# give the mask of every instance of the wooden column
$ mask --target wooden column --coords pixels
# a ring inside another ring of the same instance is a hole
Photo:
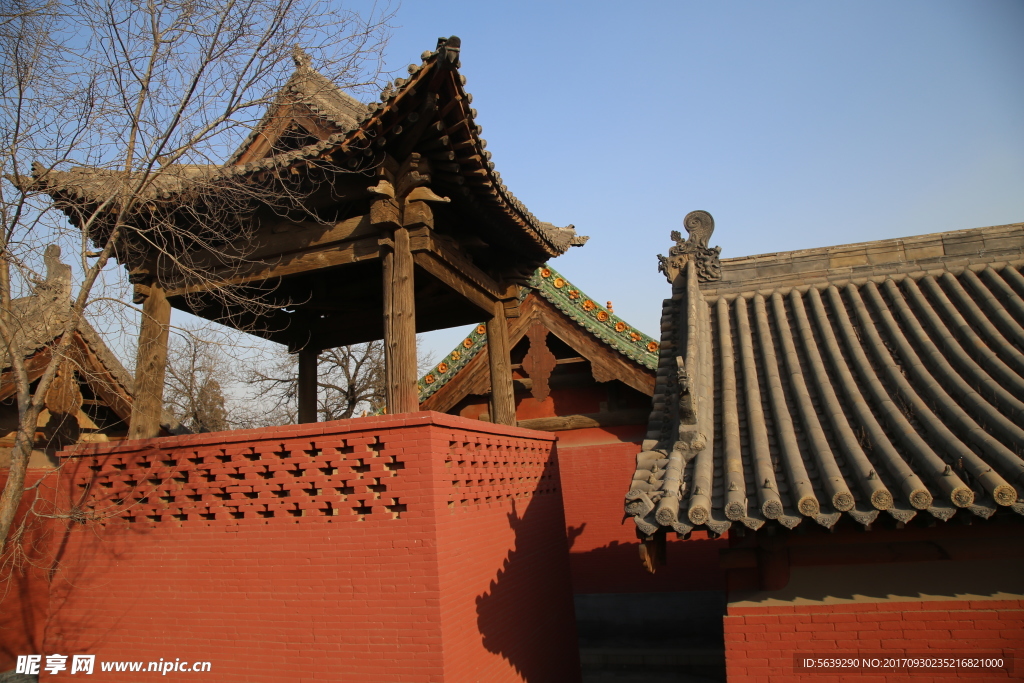
[[[493,317],[486,323],[491,385],[491,421],[496,424],[516,425],[514,390],[511,370],[510,353],[507,325],[504,314],[504,304],[500,301],[495,301]]]
[[[298,423],[302,424],[317,422],[317,411],[318,353],[316,349],[305,348],[299,351],[298,386],[297,390],[298,406]]]
[[[409,231],[405,228],[396,228],[393,234],[393,249],[384,256],[384,335],[386,378],[387,411],[391,414],[414,412],[420,408],[418,400],[415,317],[414,265],[410,244]]]
[[[145,296],[138,345],[134,384],[134,394],[128,439],[152,438],[159,435],[163,403],[162,399],[166,367],[171,307],[162,288],[155,285],[137,286],[137,291]]]

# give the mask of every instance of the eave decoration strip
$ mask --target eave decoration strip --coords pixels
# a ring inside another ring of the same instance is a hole
[[[520,289],[519,300],[523,301],[531,290],[535,290],[546,300],[591,334],[626,357],[651,370],[657,369],[659,342],[636,329],[614,314],[610,307],[599,305],[550,266],[546,264],[534,272],[526,287]],[[421,403],[438,391],[486,346],[486,327],[481,323],[449,354],[418,381],[419,399]]]

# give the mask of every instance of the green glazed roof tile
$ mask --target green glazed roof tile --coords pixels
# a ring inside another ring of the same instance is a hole
[[[629,325],[606,307],[601,306],[547,264],[537,269],[529,281],[528,286],[521,289],[519,299],[524,300],[530,290],[534,290],[581,327],[624,356],[651,370],[657,369],[659,342]],[[480,323],[466,339],[418,381],[419,401],[423,402],[441,388],[465,366],[486,344],[486,327]]]

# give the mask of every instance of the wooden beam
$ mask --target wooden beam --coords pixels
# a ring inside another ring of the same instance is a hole
[[[144,300],[137,355],[131,420],[128,439],[152,438],[159,435],[163,404],[162,400],[166,367],[171,306],[163,289],[156,285],[150,285]]]
[[[595,383],[595,381],[590,373],[573,373],[571,374],[556,374],[549,378],[548,385],[551,390],[571,389],[585,387],[592,387]],[[530,378],[513,379],[514,386],[517,392],[524,393],[531,393],[534,383]]]
[[[425,235],[429,239],[418,241],[418,247],[423,250],[428,250],[448,266],[449,270],[459,273],[489,295],[493,299],[504,299],[510,296],[514,297],[518,290],[510,294],[507,287],[504,287],[473,263],[469,257],[447,243],[445,238],[432,230],[428,230]]]
[[[318,353],[316,349],[307,347],[299,351],[298,384],[297,396],[298,402],[298,424],[317,423],[317,411]]]
[[[353,217],[330,224],[308,221],[301,222],[278,219],[265,221],[263,226],[254,234],[235,240],[217,249],[216,253],[189,254],[187,262],[197,269],[221,268],[237,259],[239,267],[250,261],[273,260],[287,255],[337,243],[376,235],[377,231],[371,223],[369,215]]]
[[[415,263],[487,314],[493,313],[496,298],[467,278],[459,271],[438,258],[432,252],[419,252],[414,254]]]
[[[177,297],[189,294],[213,290],[221,287],[263,282],[267,280],[323,270],[346,264],[379,258],[381,247],[377,236],[352,240],[325,246],[318,246],[309,250],[276,257],[273,261],[251,262],[240,268],[230,267],[213,271],[205,275],[202,282],[180,286],[167,292],[167,297]]]
[[[580,357],[571,357],[569,358],[556,358],[554,362],[556,366],[561,365],[585,363],[589,362],[586,358]],[[512,370],[523,370],[523,364],[512,364],[511,366]]]
[[[510,350],[507,323],[504,314],[504,307],[500,301],[495,301],[493,305],[493,314],[486,324],[491,386],[491,414],[495,424],[516,425],[515,402],[514,391],[510,363]]]
[[[415,412],[419,409],[417,382],[414,269],[414,261],[410,246],[409,231],[402,226],[394,230],[393,248],[384,258],[384,333],[387,411],[392,414]]]

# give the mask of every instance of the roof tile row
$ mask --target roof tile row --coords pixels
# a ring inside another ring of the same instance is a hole
[[[961,509],[987,519],[1001,508],[1024,514],[1024,354],[1024,276],[1019,263],[906,273],[856,282],[834,282],[709,296],[680,276],[665,307],[659,377],[650,429],[625,503],[643,534],[667,527],[683,534],[700,525],[720,534],[735,523],[754,529],[770,523],[791,528],[808,519],[831,528],[844,514],[867,526],[882,512],[904,522],[921,513],[946,521]]]

